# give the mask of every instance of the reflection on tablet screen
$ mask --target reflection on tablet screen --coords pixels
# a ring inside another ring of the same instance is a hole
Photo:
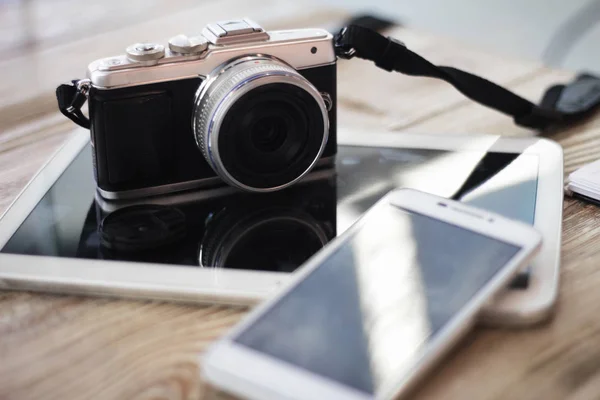
[[[190,202],[181,206],[188,218],[188,235],[173,246],[140,254],[111,252],[101,247],[98,235],[98,225],[107,212],[94,201],[95,187],[92,169],[91,150],[89,145],[83,149],[46,194],[0,252],[65,257],[113,259],[196,266],[291,271],[335,236],[340,234],[386,193],[397,187],[410,187],[446,197],[453,197],[466,202],[530,224],[534,222],[539,160],[536,155],[472,151],[459,151],[340,146],[336,163],[336,178],[297,185],[274,196],[243,194],[236,193],[213,199]],[[526,287],[528,274],[526,270],[515,280],[518,287]],[[242,222],[228,230],[235,219]],[[258,223],[269,220],[272,224]],[[300,242],[311,244],[302,247]]]

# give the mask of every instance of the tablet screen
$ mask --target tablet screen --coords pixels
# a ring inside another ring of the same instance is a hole
[[[175,205],[185,216],[186,234],[168,245],[133,251],[112,246],[101,238],[100,223],[119,203],[98,203],[94,200],[95,190],[92,167],[90,145],[84,147],[5,245],[0,252],[32,255],[151,262],[199,267],[216,267],[291,272],[334,237],[344,231],[382,196],[396,187],[409,187],[467,202],[528,223],[534,223],[539,158],[535,155],[471,151],[461,152],[434,150],[347,146],[339,146],[335,171],[323,178],[309,179],[288,189],[267,195],[232,192],[213,197],[206,196]]]

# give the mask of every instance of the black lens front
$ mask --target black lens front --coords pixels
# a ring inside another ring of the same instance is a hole
[[[286,139],[289,128],[284,118],[280,116],[275,116],[271,115],[257,120],[250,129],[250,139],[253,146],[260,151],[265,152],[272,152],[277,150],[282,146]]]
[[[256,188],[267,188],[280,186],[289,183],[305,172],[315,160],[321,149],[323,139],[325,123],[321,109],[315,99],[303,89],[291,84],[278,83],[261,86],[243,95],[230,109],[225,116],[218,134],[219,153],[223,166],[233,178],[245,185]]]

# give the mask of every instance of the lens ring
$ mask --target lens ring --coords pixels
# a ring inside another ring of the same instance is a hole
[[[329,123],[327,107],[318,90],[295,70],[286,64],[273,58],[264,56],[248,56],[231,62],[210,74],[198,91],[196,96],[192,122],[196,141],[206,160],[216,173],[225,181],[231,185],[252,192],[269,192],[282,189],[291,185],[299,180],[312,169],[322,154],[328,139]],[[219,130],[228,111],[241,97],[253,90],[271,84],[284,84],[291,85],[304,91],[316,102],[322,119],[323,133],[318,150],[310,160],[310,164],[293,178],[284,183],[266,187],[247,184],[233,176],[224,164],[219,151]]]

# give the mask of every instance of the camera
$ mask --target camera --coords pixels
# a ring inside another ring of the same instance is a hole
[[[224,183],[251,192],[272,192],[292,185],[314,168],[333,166],[336,150],[336,59],[332,35],[323,29],[304,29],[267,32],[249,18],[208,24],[198,36],[179,35],[171,38],[166,46],[156,43],[140,43],[129,46],[124,55],[96,60],[89,65],[87,79],[78,83],[88,96],[95,176],[99,193],[106,199],[136,198],[218,185]]]
[[[265,196],[257,193],[237,191],[229,187],[215,188],[202,191],[192,191],[132,200],[107,200],[98,195],[88,212],[81,234],[77,252],[78,257],[174,264],[207,268],[249,269],[276,272],[292,272],[336,236],[336,185],[334,172],[329,169],[311,173],[297,185]]]

